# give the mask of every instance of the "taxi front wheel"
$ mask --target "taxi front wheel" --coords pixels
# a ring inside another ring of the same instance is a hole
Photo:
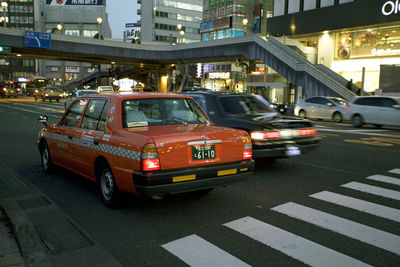
[[[109,207],[115,207],[118,201],[119,196],[119,192],[114,180],[113,175],[111,169],[107,166],[102,169],[99,173],[100,173],[99,182],[102,198],[105,205]]]
[[[54,168],[54,166],[51,160],[50,152],[48,146],[46,142],[43,142],[41,146],[40,152],[41,154],[41,164],[43,169],[46,173],[50,173]]]

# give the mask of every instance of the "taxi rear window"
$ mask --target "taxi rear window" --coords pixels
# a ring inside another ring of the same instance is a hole
[[[122,103],[123,128],[129,128],[145,126],[167,125],[176,124],[191,124],[206,123],[207,119],[199,107],[192,99],[174,98],[154,98],[148,99],[134,99],[124,100]]]

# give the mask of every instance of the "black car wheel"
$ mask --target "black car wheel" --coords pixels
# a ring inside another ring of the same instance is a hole
[[[299,113],[299,117],[303,119],[306,119],[306,112],[304,110],[300,110]]]
[[[363,123],[362,117],[359,115],[354,115],[352,119],[352,123],[354,127],[362,127]]]
[[[118,201],[119,197],[119,191],[117,187],[110,167],[108,166],[104,166],[98,171],[99,175],[99,185],[101,193],[102,199],[105,205],[109,207],[115,207]]]
[[[339,123],[343,121],[343,117],[341,113],[339,112],[335,112],[332,117],[332,118],[335,122]]]
[[[50,152],[48,146],[46,142],[44,142],[40,145],[41,163],[43,170],[47,173],[49,173],[54,170],[54,166],[51,160]]]

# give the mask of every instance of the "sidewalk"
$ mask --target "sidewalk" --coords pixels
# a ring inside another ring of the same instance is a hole
[[[123,266],[114,257],[98,244],[49,198],[26,180],[0,162],[0,267],[7,266],[36,266],[40,267],[55,266],[76,266]]]

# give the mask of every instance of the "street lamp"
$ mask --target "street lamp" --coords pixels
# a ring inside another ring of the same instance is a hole
[[[182,28],[182,24],[177,24],[178,36],[178,44],[180,42],[179,39],[180,39],[179,36],[180,32]]]
[[[2,3],[1,1],[1,5],[3,10],[3,19],[4,27],[7,27],[6,22],[7,19],[6,12],[8,5],[8,3],[4,1]]]
[[[181,43],[183,43],[183,39],[184,41],[183,37],[185,33],[182,29],[179,33],[181,37]]]
[[[58,24],[57,26],[57,30],[58,30],[60,34],[63,27],[61,24]]]
[[[246,18],[245,17],[242,21],[242,22],[244,26],[244,35],[246,35],[247,29],[248,19]]]
[[[98,28],[98,38],[100,41],[101,37],[101,25],[103,20],[101,20],[103,19],[99,17],[97,18]]]

